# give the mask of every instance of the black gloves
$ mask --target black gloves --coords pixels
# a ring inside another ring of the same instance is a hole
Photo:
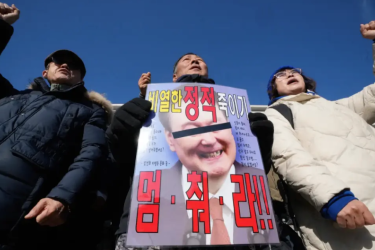
[[[262,113],[249,113],[248,116],[252,133],[257,137],[261,153],[264,166],[265,173],[268,174],[269,170],[270,170],[272,161],[271,160],[273,141],[273,136],[274,130],[273,123],[267,119],[266,115]]]
[[[135,98],[130,101],[126,103],[117,110],[114,116],[114,118],[110,127],[112,133],[117,137],[122,140],[126,140],[128,136],[134,135],[134,133],[138,133],[142,126],[142,125],[147,119],[150,113],[151,107],[151,102],[148,101],[141,98]]]

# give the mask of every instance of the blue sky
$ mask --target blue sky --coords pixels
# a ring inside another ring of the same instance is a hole
[[[75,51],[85,62],[88,71],[85,80],[88,89],[104,93],[114,103],[123,103],[138,95],[137,81],[142,73],[152,72],[152,83],[172,82],[172,65],[184,53],[193,52],[202,56],[209,66],[209,74],[218,84],[247,89],[251,104],[267,104],[266,83],[272,71],[282,65],[291,65],[302,68],[307,75],[312,77],[317,81],[319,94],[331,100],[345,97],[359,91],[365,86],[374,82],[372,71],[371,41],[362,38],[359,31],[359,25],[375,19],[375,0],[314,0],[266,0],[262,1],[244,0],[126,0],[119,1],[109,0],[105,2],[94,0],[40,0],[36,1],[14,0],[10,4],[14,3],[21,11],[21,17],[15,25],[15,34],[0,60],[0,72],[18,88],[23,88],[33,78],[41,75],[44,58],[54,50],[65,48]]]

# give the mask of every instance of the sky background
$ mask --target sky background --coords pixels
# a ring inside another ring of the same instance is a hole
[[[110,0],[106,1],[90,0],[40,0],[36,1],[22,0],[13,0],[9,5],[13,3],[21,10],[21,18],[14,24],[15,32],[11,41],[1,56],[0,63],[0,72],[18,88],[23,88],[34,78],[40,76],[43,69],[43,62],[46,56],[57,49],[69,49],[74,51],[84,60],[87,70],[85,80],[87,89],[104,93],[112,103],[123,103],[139,95],[137,83],[141,73],[152,72],[152,83],[161,83],[172,82],[173,64],[183,53],[192,52],[199,54],[208,64],[210,77],[218,84],[247,89],[251,105],[263,105],[268,103],[266,88],[268,79],[273,71],[281,65],[291,65],[302,68],[305,74],[317,80],[317,92],[329,100],[334,100],[351,95],[375,81],[372,72],[372,41],[363,39],[359,31],[360,23],[367,23],[375,18],[375,0],[264,0],[260,1],[246,0]]]

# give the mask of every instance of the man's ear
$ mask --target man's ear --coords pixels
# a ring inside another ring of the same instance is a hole
[[[165,129],[165,133],[164,131],[166,139],[171,151],[175,152],[176,150],[174,144],[174,139],[172,133],[166,130]]]
[[[43,78],[47,78],[48,72],[47,70],[44,70],[42,73]]]
[[[173,82],[176,82],[178,78],[176,74],[173,74]]]

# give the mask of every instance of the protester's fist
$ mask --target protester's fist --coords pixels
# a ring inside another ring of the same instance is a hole
[[[53,227],[61,225],[66,221],[67,216],[68,212],[65,206],[60,202],[50,198],[45,198],[40,200],[37,204],[25,217],[25,219],[31,219],[36,217],[36,221],[38,224]]]
[[[151,84],[151,73],[149,72],[147,73],[143,73],[140,78],[138,82],[138,85],[141,93],[144,97],[146,94],[147,86],[150,82]]]
[[[360,31],[363,37],[367,39],[375,39],[375,21],[372,21],[367,24],[361,24],[360,27]]]
[[[0,2],[0,19],[4,20],[5,21],[9,24],[12,24],[18,20],[20,15],[20,10],[16,8],[16,7],[14,4],[10,7],[9,5]]]
[[[354,200],[350,202],[338,213],[336,220],[340,227],[344,228],[353,229],[360,228],[366,225],[371,225],[375,224],[375,219],[371,212],[368,209],[365,204],[364,205],[361,201],[355,200]]]

